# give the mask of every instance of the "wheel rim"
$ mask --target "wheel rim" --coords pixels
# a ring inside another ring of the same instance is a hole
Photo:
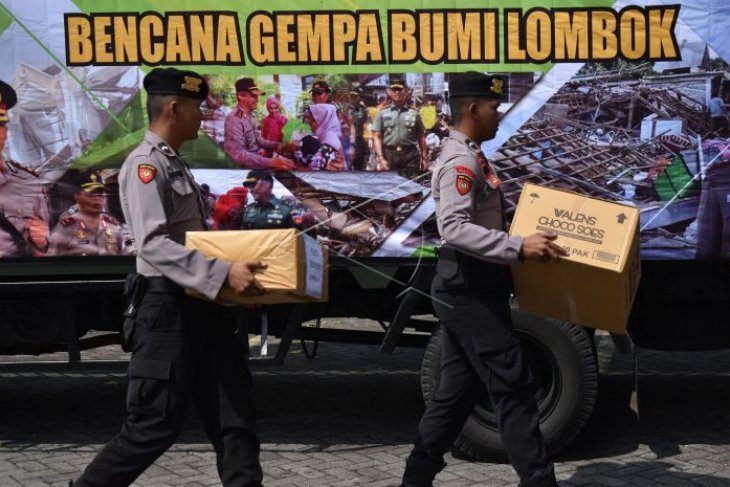
[[[533,335],[522,330],[515,330],[515,333],[521,341],[525,361],[529,366],[537,386],[536,397],[540,422],[551,415],[557,406],[561,393],[563,385],[559,370],[559,364],[554,353],[540,340]],[[471,417],[490,429],[498,429],[496,419],[491,403],[488,399],[475,407]]]

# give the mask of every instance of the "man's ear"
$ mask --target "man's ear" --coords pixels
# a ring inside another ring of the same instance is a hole
[[[171,119],[175,120],[177,119],[180,112],[180,104],[178,100],[177,99],[173,99],[166,105],[166,110],[168,114]]]
[[[478,112],[478,105],[476,101],[474,101],[470,103],[468,109],[469,114],[473,116],[473,117],[477,116]]]

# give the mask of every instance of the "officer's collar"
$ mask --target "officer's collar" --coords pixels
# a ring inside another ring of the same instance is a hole
[[[449,133],[449,138],[455,139],[468,147],[472,152],[479,153],[482,151],[479,145],[467,136],[461,132],[457,130],[452,128]]]
[[[259,204],[263,207],[275,207],[279,202],[275,195],[272,195],[268,202],[263,203],[259,202]]]
[[[408,104],[404,102],[404,103],[400,105],[396,105],[395,103],[391,103],[390,106],[391,110],[405,111],[409,109],[409,105]]]
[[[148,143],[155,149],[156,149],[165,155],[169,157],[176,157],[177,153],[171,148],[169,144],[165,141],[157,134],[153,132],[148,130],[145,135],[144,140]]]

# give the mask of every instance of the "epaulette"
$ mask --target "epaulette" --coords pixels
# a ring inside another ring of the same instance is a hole
[[[63,226],[67,226],[74,223],[76,221],[75,220],[72,216],[68,216],[60,220],[61,225]]]
[[[119,225],[119,221],[117,220],[112,216],[108,214],[102,212],[101,217],[101,218],[108,223],[112,224],[113,225]]]
[[[40,177],[36,171],[17,162],[9,160],[5,160],[6,163],[10,171],[15,174],[20,170],[28,173],[36,177]]]
[[[165,142],[161,142],[155,146],[157,149],[164,154],[169,157],[175,157],[176,155],[175,151],[166,143]]]

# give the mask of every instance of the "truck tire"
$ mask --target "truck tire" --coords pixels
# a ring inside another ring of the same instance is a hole
[[[550,455],[556,454],[573,441],[589,420],[596,400],[598,383],[598,368],[593,342],[586,330],[581,327],[557,320],[534,316],[513,307],[513,319],[515,331],[523,341],[523,349],[538,386],[537,396],[541,430]],[[453,445],[456,451],[469,458],[480,461],[506,458],[491,404],[478,404]],[[425,351],[421,369],[421,386],[424,399],[427,403],[432,398],[438,387],[442,342],[441,328],[434,333]]]

